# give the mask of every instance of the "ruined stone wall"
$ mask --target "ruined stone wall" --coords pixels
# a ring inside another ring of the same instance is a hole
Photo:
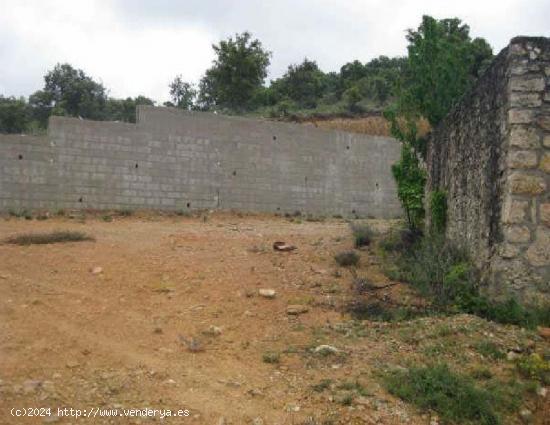
[[[458,104],[432,134],[429,141],[427,163],[428,171],[427,200],[433,190],[442,189],[447,192],[448,204],[447,237],[467,249],[480,270],[488,293],[503,298],[512,294],[527,302],[550,301],[550,141],[550,39],[540,38],[516,37],[497,57],[475,86]]]
[[[175,210],[210,209],[236,209],[245,211],[288,212],[299,211],[312,214],[391,218],[402,214],[390,168],[399,156],[399,144],[390,138],[323,130],[302,125],[233,117],[226,117],[208,113],[188,112],[167,108],[139,107],[137,124],[100,122],[58,117],[51,117],[47,137],[0,136],[0,210],[80,208],[101,209],[136,209],[141,208]]]

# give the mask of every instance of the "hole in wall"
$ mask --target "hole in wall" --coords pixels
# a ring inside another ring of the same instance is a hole
[[[138,167],[138,163],[136,163],[135,166],[136,170]]]
[[[280,207],[277,207],[276,210],[279,211],[280,211]]]
[[[78,200],[79,203],[82,203],[83,202],[83,198],[81,196]]]
[[[350,146],[346,146],[346,150],[349,150],[350,148]]]
[[[187,202],[189,203],[186,204],[187,208],[190,208],[191,204],[192,203]]]
[[[274,141],[278,139],[277,138],[274,134],[273,139]]]
[[[356,210],[354,208],[352,211],[352,214],[356,214]]]
[[[234,176],[238,175],[237,174],[236,170],[234,170],[232,174]]]
[[[377,181],[375,184],[376,189],[377,188],[379,188],[379,184]]]
[[[18,157],[19,160],[22,160],[23,159],[23,155],[19,154]]]

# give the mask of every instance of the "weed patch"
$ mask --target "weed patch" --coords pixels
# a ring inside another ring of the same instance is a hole
[[[359,248],[370,245],[372,241],[374,236],[374,232],[368,225],[364,224],[351,224],[351,228],[354,238],[354,243],[356,248]]]
[[[82,232],[66,231],[56,231],[54,232],[38,234],[31,234],[33,233],[19,235],[11,237],[5,240],[6,243],[20,245],[45,244],[86,241],[93,241],[94,239]]]
[[[385,374],[384,383],[389,392],[415,405],[421,409],[433,410],[439,414],[442,420],[447,423],[471,423],[492,425],[501,423],[499,416],[493,407],[494,403],[499,401],[488,391],[477,387],[470,378],[453,373],[444,363],[436,366],[410,368],[408,371],[398,371]]]

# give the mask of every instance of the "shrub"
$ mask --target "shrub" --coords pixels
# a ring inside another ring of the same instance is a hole
[[[517,365],[518,369],[523,376],[529,379],[533,379],[538,380],[544,385],[550,385],[550,361],[543,359],[540,355],[536,353],[532,353],[531,355],[522,357],[518,360]]]
[[[500,419],[494,410],[495,398],[489,391],[476,387],[470,378],[453,373],[445,364],[425,367],[414,367],[407,371],[398,371],[389,373],[384,376],[384,383],[389,392],[413,404],[422,409],[430,409],[436,411],[444,422],[462,423],[466,422],[491,425],[500,423]]]
[[[346,251],[336,254],[334,258],[338,265],[345,267],[352,266],[356,266],[359,262],[359,255],[353,251]]]
[[[124,216],[126,217],[131,216],[134,214],[134,210],[133,210],[129,208],[127,208],[119,210],[119,215]]]
[[[267,352],[263,354],[262,359],[264,363],[274,364],[280,362],[280,354],[276,352]]]
[[[374,232],[368,225],[364,224],[351,224],[351,228],[354,238],[354,243],[356,248],[360,248],[364,246],[369,246],[374,236]]]
[[[11,244],[21,245],[42,244],[46,244],[67,242],[88,241],[94,240],[93,238],[81,232],[67,231],[54,231],[54,232],[39,234],[24,234],[8,238],[5,242]]]
[[[446,192],[439,190],[435,190],[437,191],[432,192],[430,198],[430,206],[431,224],[432,230],[438,233],[444,232],[446,226],[447,214],[447,201]]]

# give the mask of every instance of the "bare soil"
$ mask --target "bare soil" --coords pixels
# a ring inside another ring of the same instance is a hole
[[[422,361],[426,344],[436,344],[441,337],[455,341],[449,352],[441,351],[438,355],[467,369],[484,360],[472,349],[472,338],[493,339],[506,350],[512,346],[549,347],[534,332],[500,326],[473,317],[429,318],[397,323],[354,321],[339,308],[350,295],[351,272],[334,263],[333,254],[353,247],[349,224],[339,219],[317,222],[269,216],[218,213],[199,217],[117,216],[109,223],[96,216],[77,219],[58,217],[41,221],[10,218],[0,220],[0,239],[23,233],[63,230],[84,232],[96,241],[20,246],[0,243],[0,423],[149,423],[144,418],[13,418],[9,409],[28,407],[71,407],[76,409],[125,408],[189,409],[189,418],[165,419],[163,423],[222,424],[429,424],[431,417],[387,393],[380,384],[379,373],[390,367],[403,367],[407,361]],[[373,253],[365,249],[357,272],[382,285],[388,283]],[[402,301],[414,296],[396,285],[377,295],[398,298]],[[272,247],[274,241],[283,241],[298,247],[292,252],[275,252]],[[309,311],[299,315],[287,315],[287,305],[304,305]],[[336,347],[338,353],[316,354],[313,350],[323,343]],[[487,363],[498,373],[504,373],[514,365]],[[275,289],[275,298],[260,297],[259,289]],[[392,223],[370,220],[371,225],[383,231]],[[538,401],[527,406],[537,414],[545,406]],[[344,384],[358,382],[362,390],[359,395]],[[315,385],[330,378],[326,389]]]

